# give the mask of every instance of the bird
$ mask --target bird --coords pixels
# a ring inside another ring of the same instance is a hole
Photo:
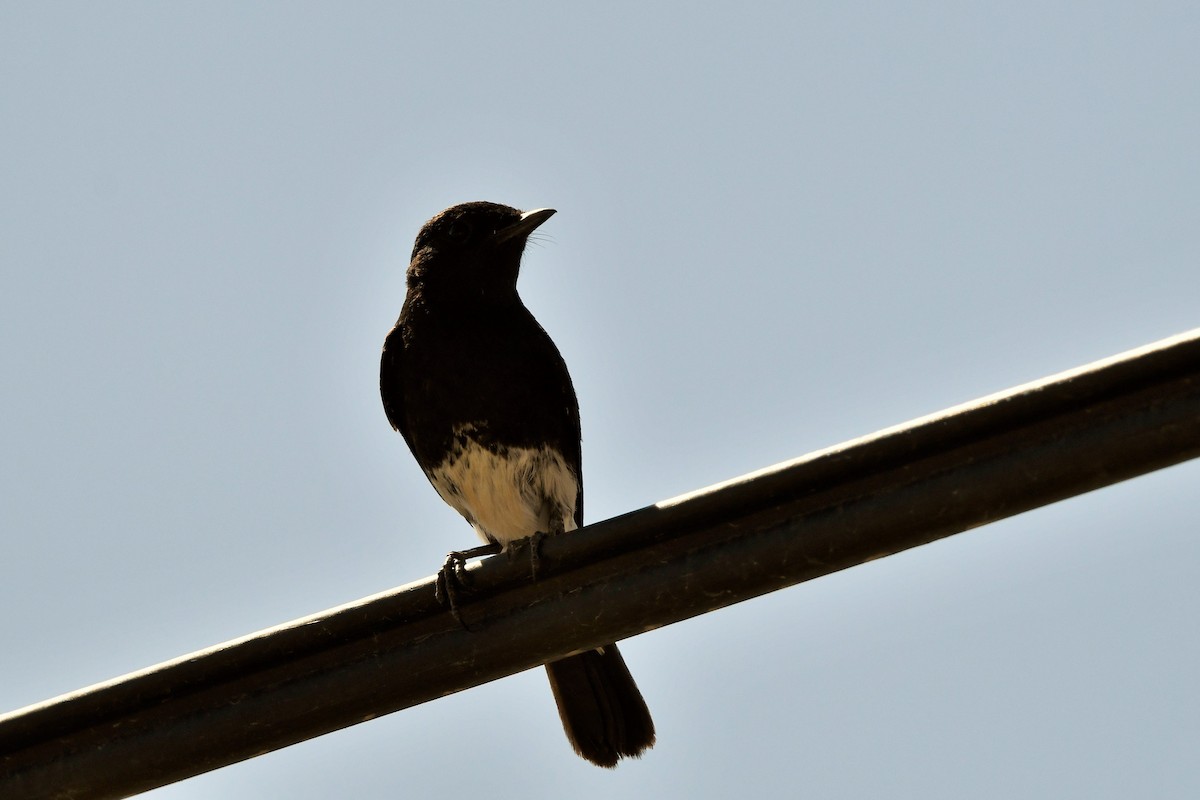
[[[406,274],[407,291],[399,318],[385,339],[381,358],[380,393],[387,419],[404,439],[423,472],[442,499],[467,520],[490,552],[509,551],[518,541],[571,532],[583,525],[583,495],[579,406],[567,366],[555,344],[522,301],[516,289],[522,256],[530,235],[557,211],[545,207],[526,211],[500,204],[478,201],[451,206],[431,218],[418,232]],[[567,738],[577,754],[600,767],[614,768],[621,758],[637,757],[654,745],[656,735],[650,712],[615,643],[545,664],[549,681]]]

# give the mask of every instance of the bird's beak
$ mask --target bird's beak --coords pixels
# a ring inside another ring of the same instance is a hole
[[[524,212],[518,222],[496,232],[495,236],[497,243],[502,243],[515,238],[525,238],[544,222],[556,213],[556,209],[542,208]]]

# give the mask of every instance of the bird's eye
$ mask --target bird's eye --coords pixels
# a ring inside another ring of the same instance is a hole
[[[462,220],[457,220],[450,224],[447,234],[449,239],[454,242],[461,243],[466,241],[470,238],[472,231],[471,225],[467,222]]]

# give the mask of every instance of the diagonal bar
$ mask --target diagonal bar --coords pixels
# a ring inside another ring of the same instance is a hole
[[[523,670],[575,651],[621,639],[1200,456],[1200,330],[1196,330],[958,407],[544,541],[537,580],[530,581],[528,559],[491,558],[470,569],[473,591],[463,609],[471,630],[463,630],[435,601],[431,578],[192,654],[0,717],[0,796],[7,798],[107,798],[128,796]]]

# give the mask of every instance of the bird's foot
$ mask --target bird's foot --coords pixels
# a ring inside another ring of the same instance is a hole
[[[505,551],[510,561],[514,560],[518,553],[523,553],[527,546],[532,579],[536,582],[539,573],[542,543],[549,537],[561,531],[543,532],[539,531],[534,533],[525,539],[512,543]]]
[[[500,545],[492,543],[460,551],[453,551],[448,554],[442,567],[438,572],[435,587],[435,595],[438,602],[445,607],[464,630],[471,630],[462,618],[458,606],[458,595],[470,591],[469,576],[465,569],[465,564],[468,559],[494,555],[500,552]]]

